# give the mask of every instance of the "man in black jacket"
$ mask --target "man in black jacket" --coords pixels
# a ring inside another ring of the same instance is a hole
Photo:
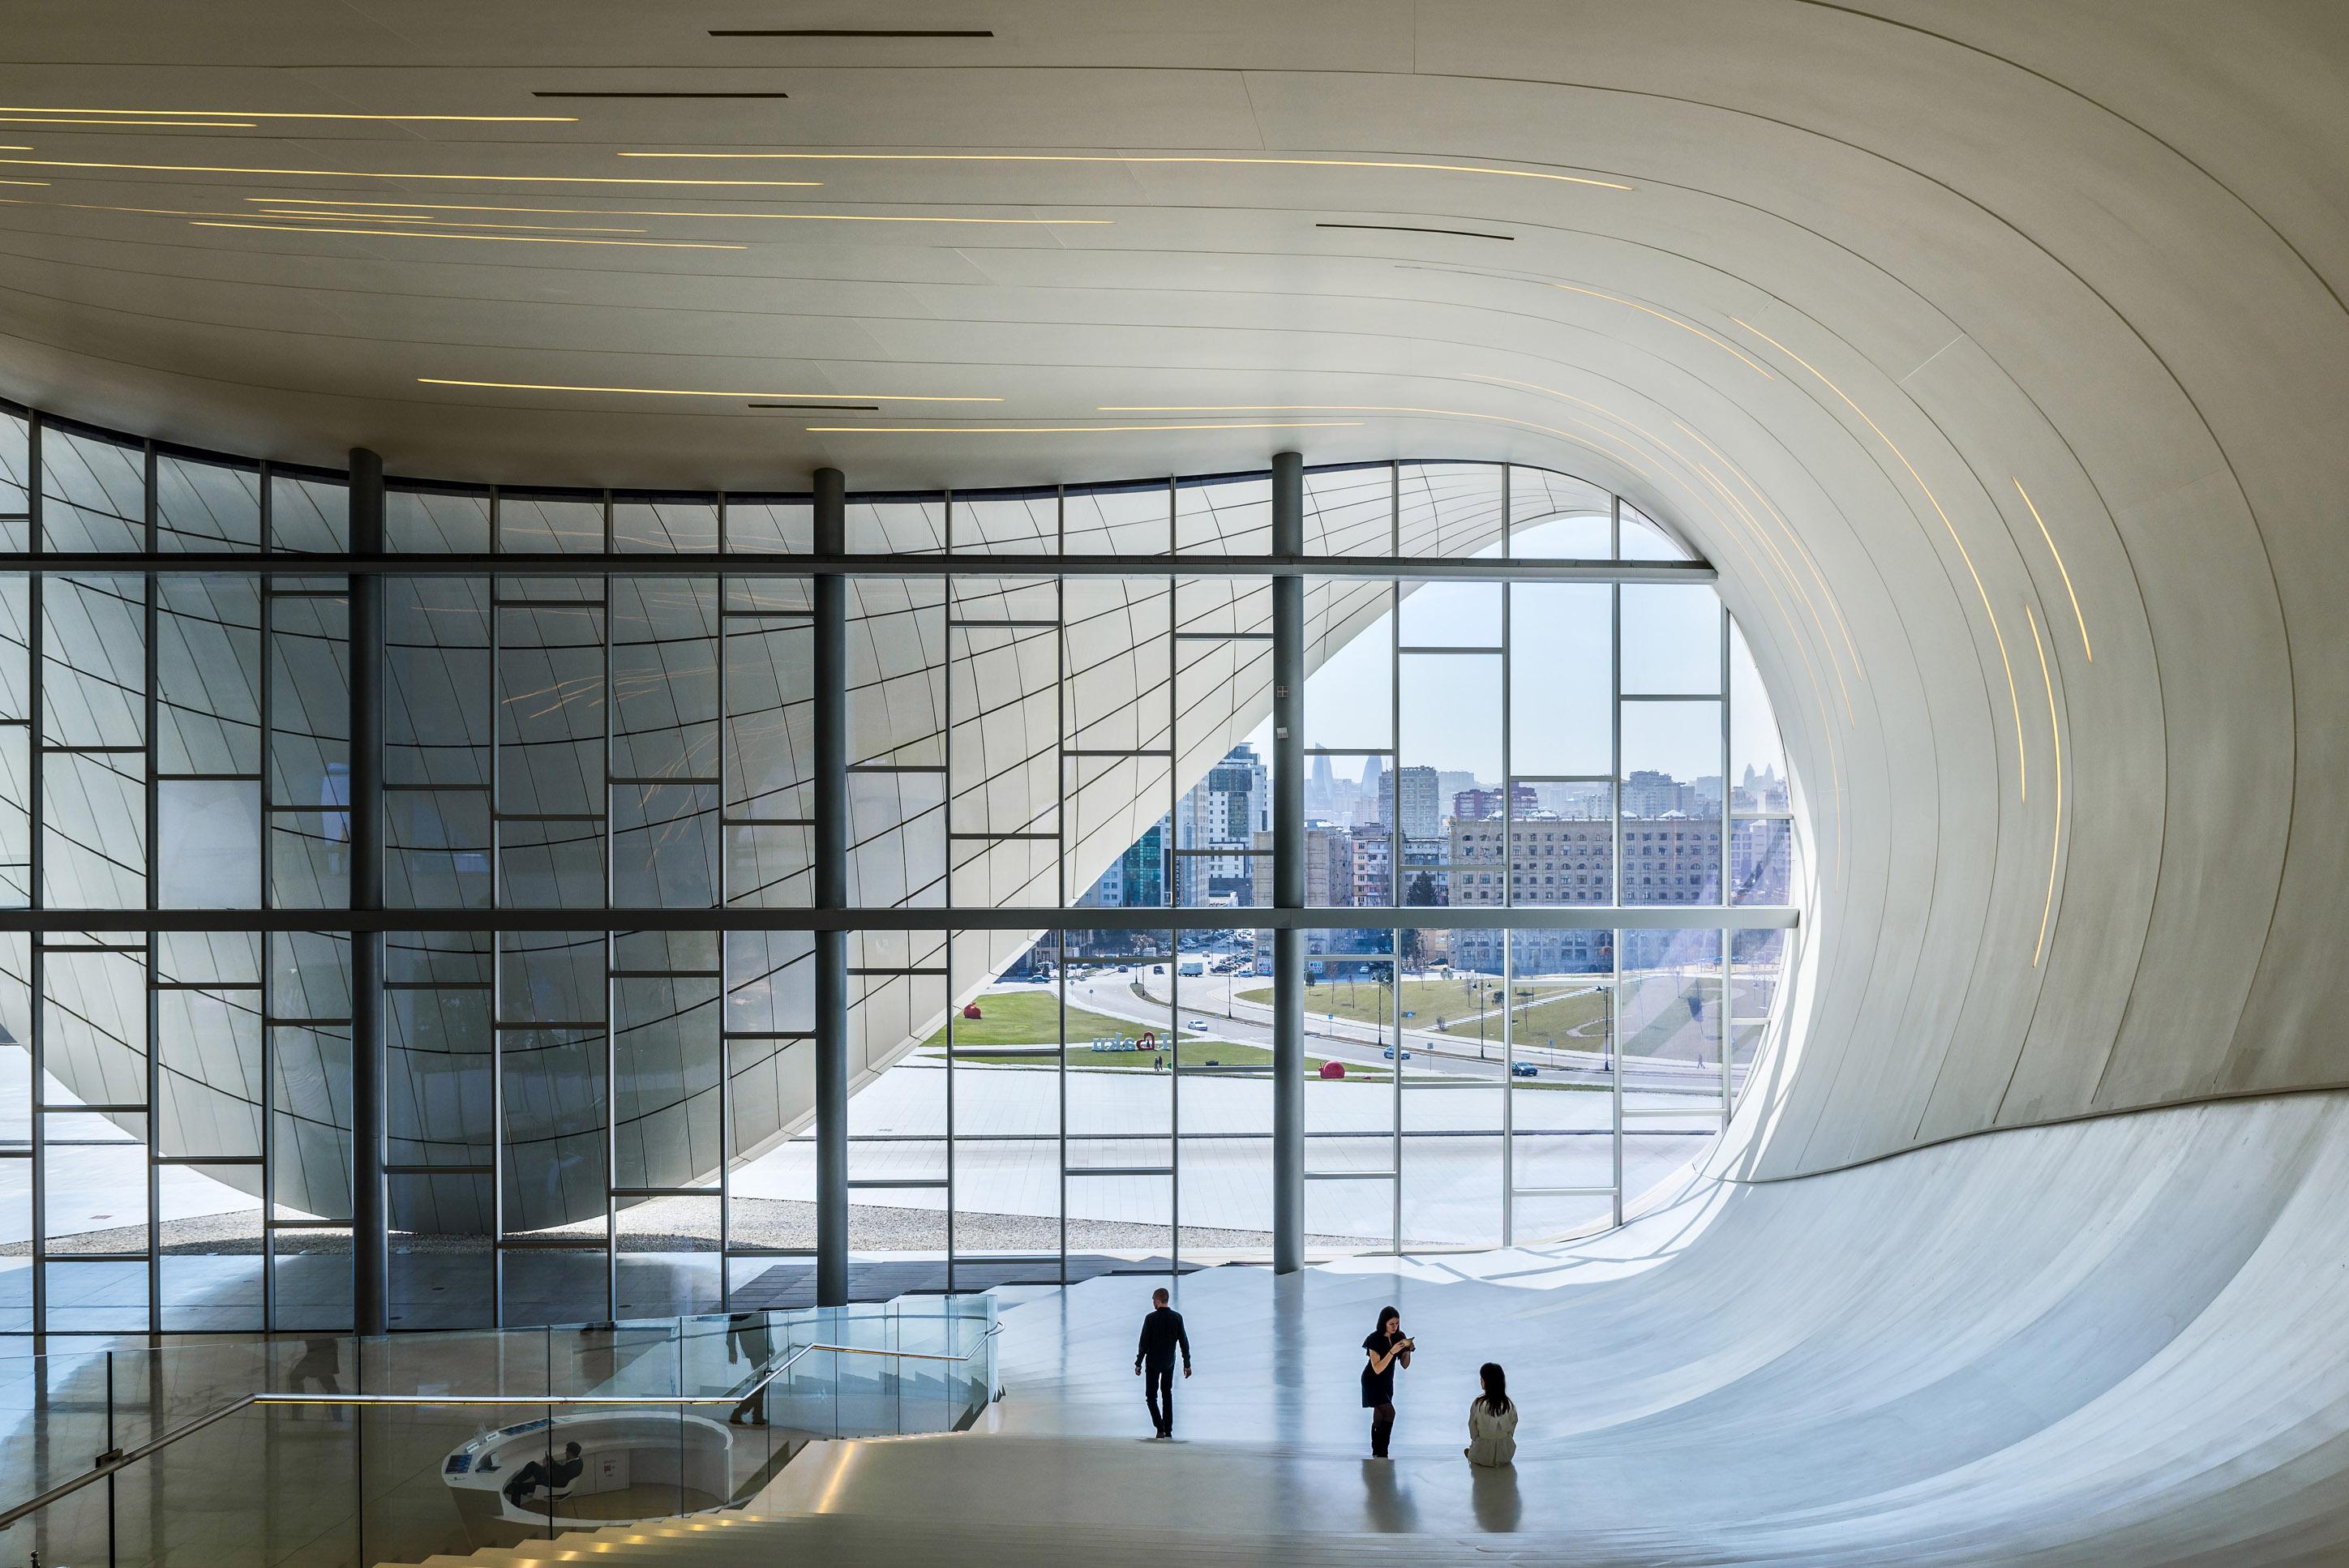
[[[1155,1439],[1172,1439],[1174,1419],[1173,1373],[1176,1351],[1180,1347],[1185,1378],[1191,1377],[1191,1354],[1183,1317],[1169,1307],[1169,1292],[1162,1287],[1153,1293],[1154,1310],[1145,1316],[1141,1329],[1134,1368],[1136,1375],[1145,1377],[1145,1400],[1153,1421]]]

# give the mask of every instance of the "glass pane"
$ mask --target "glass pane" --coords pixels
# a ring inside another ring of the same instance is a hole
[[[1626,693],[1719,695],[1722,689],[1722,609],[1713,590],[1702,585],[1628,583],[1621,585],[1623,689]]]
[[[1494,464],[1404,462],[1398,468],[1400,555],[1468,558],[1499,544],[1502,526],[1502,466]]]
[[[1626,903],[1719,903],[1722,884],[1720,704],[1708,701],[1623,704],[1622,896]]]
[[[1693,558],[1666,531],[1627,502],[1621,506],[1620,540],[1620,557],[1625,560],[1686,560]]]
[[[1333,635],[1322,645],[1326,651],[1317,665],[1309,645],[1309,671],[1304,699],[1304,745],[1309,749],[1382,750],[1393,746],[1392,663],[1394,624],[1392,614],[1381,613],[1365,627],[1351,633],[1340,645]]]
[[[157,547],[163,552],[257,549],[259,543],[261,480],[257,466],[217,464],[159,451],[155,460],[155,497],[157,518]]]
[[[1404,647],[1501,647],[1503,637],[1503,586],[1496,583],[1423,582],[1401,583],[1400,641]]]
[[[804,498],[729,497],[723,506],[726,549],[738,552],[810,553],[812,550],[812,503]]]
[[[1612,586],[1601,583],[1517,583],[1510,586],[1511,769],[1518,778],[1606,778],[1612,772]]]
[[[845,504],[846,550],[852,553],[891,554],[926,554],[942,552],[945,547],[947,502],[943,495],[929,493],[848,495]]]
[[[506,490],[498,495],[496,506],[497,548],[502,552],[537,553],[599,553],[605,547],[604,503],[600,495],[549,493],[540,494]]]
[[[1384,557],[1392,554],[1395,477],[1392,463],[1375,463],[1308,469],[1303,478],[1304,549],[1307,555]]]
[[[1612,555],[1612,493],[1588,481],[1552,470],[1514,466],[1510,470],[1511,555],[1522,559],[1604,560]]]
[[[1620,1018],[1627,1116],[1635,1111],[1638,1131],[1651,1139],[1681,1140],[1685,1160],[1688,1138],[1718,1131],[1723,1097],[1722,948],[1719,930],[1620,931],[1617,937],[1621,959]],[[1626,1192],[1637,1187],[1627,1169]]]
[[[1731,766],[1733,811],[1784,811],[1791,809],[1788,775],[1775,713],[1741,626],[1732,618],[1730,638],[1731,664]]]
[[[1171,550],[1172,490],[1167,480],[1130,483],[1068,488],[1064,497],[1065,549],[1077,555],[1164,555]]]
[[[665,553],[715,552],[719,543],[718,509],[714,501],[687,498],[650,500],[615,499],[612,509],[613,546],[616,551]]]
[[[958,492],[952,497],[951,516],[954,549],[959,552],[1049,554],[1058,552],[1059,495],[1055,486],[1020,490]]]
[[[270,530],[272,549],[319,554],[348,552],[348,487],[343,480],[272,474],[270,488]]]
[[[42,530],[45,549],[60,552],[139,552],[145,548],[146,483],[144,446],[114,441],[45,423],[40,435],[43,503]]]
[[[156,783],[160,849],[157,867],[160,905],[169,908],[254,908],[260,906],[261,813],[259,780],[164,779]]]
[[[1271,551],[1271,483],[1268,474],[1246,474],[1179,479],[1175,485],[1174,538],[1177,553],[1216,555],[1264,554]]]
[[[616,1201],[615,1251],[616,1314],[622,1317],[672,1317],[715,1312],[721,1306],[720,1200],[715,1192],[707,1197],[622,1198]]]
[[[1782,819],[1734,820],[1732,824],[1730,903],[1756,904],[1785,904],[1793,902],[1793,821]]]
[[[385,546],[389,552],[444,553],[484,552],[492,549],[491,499],[487,491],[449,491],[403,489],[396,486],[386,488]]]
[[[259,579],[250,576],[157,577],[158,763],[162,773],[230,773],[257,775],[260,770],[259,701],[261,673]]]
[[[1459,795],[1482,789],[1497,789],[1503,776],[1502,661],[1498,655],[1404,655],[1399,658],[1402,731],[1393,791],[1383,799],[1380,820],[1400,828],[1405,841],[1405,862],[1410,864],[1415,842],[1433,847],[1440,857],[1444,820],[1455,813]]]

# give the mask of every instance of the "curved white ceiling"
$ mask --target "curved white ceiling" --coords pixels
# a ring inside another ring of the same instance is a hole
[[[177,439],[310,461],[370,444],[399,472],[518,481],[768,488],[833,463],[856,485],[972,484],[1251,467],[1291,445],[1315,461],[1400,454],[1511,457],[1581,470],[1670,516],[1714,561],[1775,687],[1806,814],[1809,921],[1801,1008],[1740,1129],[1748,1170],[1817,1170],[1994,1126],[2349,1079],[2340,1032],[2349,747],[2345,636],[2349,240],[2349,15],[2333,7],[1683,0],[1641,5],[871,4],[790,9],[792,26],[991,29],[989,38],[711,38],[709,28],[777,26],[772,6],[223,5],[171,10],[95,0],[14,22],[0,117],[38,108],[578,116],[561,125],[256,119],[251,129],[14,124],[0,184],[0,390],[57,411]],[[782,394],[1002,398],[808,414],[746,407]],[[423,378],[744,393],[709,398],[438,387]],[[624,151],[891,154],[887,159],[621,159]],[[539,92],[787,92],[774,98],[534,98]],[[820,188],[591,184],[617,180],[821,180]],[[811,431],[819,425],[952,426],[952,434]],[[1048,220],[1019,224],[842,222],[913,216]]]

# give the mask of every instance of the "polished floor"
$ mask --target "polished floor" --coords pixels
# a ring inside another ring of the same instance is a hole
[[[1360,1259],[1280,1280],[1256,1270],[1208,1270],[1174,1284],[1196,1351],[1196,1376],[1178,1387],[1177,1444],[1150,1444],[1131,1358],[1147,1281],[1098,1279],[1023,1303],[1003,1314],[1000,1402],[991,1431],[947,1440],[821,1445],[798,1458],[758,1506],[766,1511],[957,1520],[968,1542],[1050,1520],[1074,1535],[1156,1532],[1170,1558],[1195,1542],[1269,1549],[1276,1537],[1412,1533],[1435,1562],[1493,1532],[1514,1532],[1565,1560],[1593,1563],[2316,1563],[2349,1558],[2349,1300],[2338,1283],[2349,1240],[2349,1095],[2322,1094],[2219,1104],[1976,1138],[1821,1178],[1750,1187],[1692,1179],[1675,1200],[1619,1233],[1561,1248],[1411,1261]],[[1356,1380],[1361,1339],[1391,1302],[1423,1346],[1402,1384],[1392,1461],[1370,1461]],[[1477,1476],[1459,1456],[1477,1364],[1503,1362],[1524,1418],[1513,1474]]]

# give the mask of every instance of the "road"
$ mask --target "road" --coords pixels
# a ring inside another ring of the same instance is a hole
[[[1237,997],[1240,986],[1262,986],[1263,977],[1235,975],[1185,976],[1154,974],[1151,964],[1127,967],[1072,968],[1068,980],[1069,1000],[1095,1011],[1154,1028],[1164,1028],[1169,1010],[1167,983],[1177,982],[1183,1024],[1196,1016],[1214,1020],[1213,1036],[1269,1049],[1272,1043],[1271,1007]],[[1497,1079],[1505,1077],[1498,1038],[1486,1042],[1490,1057],[1480,1058],[1470,1042],[1424,1030],[1405,1029],[1403,1042],[1413,1059],[1402,1066],[1406,1076]],[[1306,1019],[1308,1050],[1315,1056],[1368,1067],[1391,1067],[1384,1054],[1388,1037],[1376,1026],[1309,1014]],[[1701,1067],[1690,1061],[1634,1056],[1624,1058],[1625,1088],[1682,1094],[1712,1089],[1720,1082],[1718,1062]],[[1516,1057],[1540,1067],[1543,1076],[1586,1083],[1607,1081],[1612,1068],[1602,1053],[1518,1045]]]

